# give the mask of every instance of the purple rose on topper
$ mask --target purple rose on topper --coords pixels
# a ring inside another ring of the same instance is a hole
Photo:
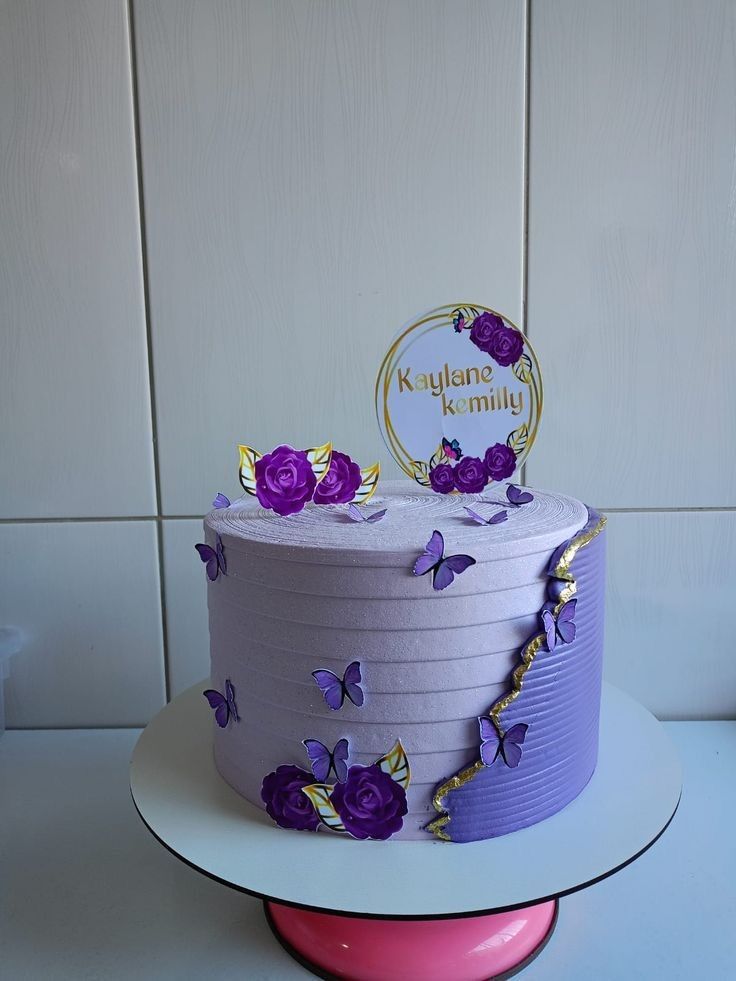
[[[482,352],[489,353],[488,348],[492,334],[496,330],[504,327],[502,318],[490,312],[485,312],[478,315],[473,321],[470,331],[470,339]]]
[[[480,315],[474,320],[470,335],[472,341],[481,350],[486,353],[502,367],[507,367],[516,362],[523,352],[524,339],[520,332],[514,328],[506,326],[500,316],[486,312]]]
[[[400,830],[403,824],[403,817],[408,811],[405,789],[380,767],[377,763],[369,766],[354,765],[349,768],[346,781],[334,787],[330,799],[347,832],[357,839],[372,839],[385,840]]]
[[[279,826],[286,829],[315,831],[319,825],[320,821],[309,798],[303,792],[303,788],[314,783],[314,775],[295,765],[283,764],[264,778],[261,789],[261,798],[265,804],[267,813]]]
[[[479,457],[463,457],[455,467],[455,485],[458,491],[465,493],[477,493],[483,490],[487,482],[488,477],[484,463]]]
[[[315,489],[313,501],[318,504],[341,504],[351,502],[362,482],[362,476],[359,465],[346,454],[333,450],[329,469]]]
[[[489,478],[495,481],[499,481],[511,476],[516,468],[516,455],[514,451],[505,444],[497,443],[487,449],[484,458],[485,469]]]
[[[306,453],[286,445],[281,445],[255,462],[255,485],[256,495],[262,506],[273,510],[280,515],[284,516],[299,512],[312,497],[316,486],[316,478]]]
[[[440,463],[429,471],[429,479],[431,487],[435,492],[444,494],[451,493],[455,488],[455,473],[451,464],[445,463]]]

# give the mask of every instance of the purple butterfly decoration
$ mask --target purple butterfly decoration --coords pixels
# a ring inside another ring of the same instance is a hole
[[[350,518],[355,522],[374,523],[382,519],[387,512],[386,508],[366,515],[359,507],[352,503],[347,505],[347,512]]]
[[[347,666],[342,679],[328,669],[319,669],[311,673],[331,710],[339,710],[342,706],[346,697],[357,707],[363,706],[364,694],[360,686],[362,679],[359,661],[354,661]]]
[[[450,441],[443,437],[442,440],[442,449],[446,457],[454,461],[458,461],[462,456],[462,451],[459,443],[457,439]]]
[[[529,503],[534,500],[534,495],[527,491],[524,491],[512,484],[508,484],[506,491],[506,501],[480,499],[485,503],[499,504],[516,508]]]
[[[576,626],[574,618],[577,599],[571,599],[563,605],[556,618],[550,609],[544,609],[541,614],[543,626],[545,632],[548,651],[552,652],[559,645],[572,643],[576,635]]]
[[[492,720],[487,717],[478,717],[482,742],[480,750],[481,760],[485,766],[491,766],[500,755],[506,765],[511,768],[518,766],[522,755],[522,748],[528,728],[528,724],[520,723],[513,726],[501,736]]]
[[[226,728],[231,717],[236,722],[240,720],[237,710],[235,699],[235,690],[229,679],[225,680],[225,695],[214,689],[208,689],[203,692],[215,714],[215,721],[220,728]]]
[[[484,525],[496,525],[504,522],[508,519],[508,514],[506,510],[502,510],[495,513],[489,518],[485,518],[477,512],[469,507],[465,506],[464,508],[470,518],[476,523]]]
[[[227,574],[226,563],[222,541],[219,534],[216,537],[216,546],[214,549],[209,545],[202,543],[197,544],[194,546],[198,553],[202,562],[206,564],[206,572],[210,581],[215,581],[218,577],[219,573]]]
[[[347,778],[348,740],[343,738],[338,741],[332,752],[319,740],[307,739],[302,741],[307,751],[313,775],[319,783],[324,783],[327,779],[331,770],[334,770],[338,782],[344,783]]]
[[[465,328],[466,322],[464,316],[459,310],[455,312],[453,319],[453,325],[455,332],[460,333]]]
[[[216,509],[220,509],[227,508],[231,506],[231,502],[229,498],[221,492],[218,493],[212,502],[212,507]]]
[[[517,507],[531,502],[534,498],[530,492],[523,491],[519,488],[512,484],[509,484],[506,491],[507,499],[510,505]]]
[[[438,590],[443,590],[453,582],[455,576],[463,572],[469,567],[475,564],[476,560],[468,555],[458,554],[444,557],[444,538],[439,531],[435,530],[425,548],[424,552],[416,561],[413,568],[413,575],[418,576],[423,576],[431,571],[433,575],[433,589]]]

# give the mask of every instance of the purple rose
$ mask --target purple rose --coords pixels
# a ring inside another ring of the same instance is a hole
[[[486,468],[483,461],[476,457],[463,457],[455,467],[455,483],[458,490],[464,493],[478,493],[485,487],[488,479]]]
[[[470,332],[470,340],[482,351],[488,354],[488,345],[493,332],[504,327],[503,320],[498,316],[489,312],[485,312],[478,315],[473,321]]]
[[[403,817],[408,811],[405,790],[376,764],[368,766],[353,765],[349,769],[346,781],[335,785],[330,798],[347,831],[355,838],[384,840],[400,830],[403,824]]]
[[[506,367],[516,362],[523,352],[524,338],[518,330],[506,326],[501,318],[493,314],[483,313],[474,320],[470,335],[472,341],[481,350],[486,353],[501,366]]]
[[[282,828],[298,830],[316,830],[320,822],[311,801],[303,792],[302,788],[315,782],[313,775],[297,766],[288,764],[280,766],[264,778],[261,789],[261,797],[271,818]]]
[[[281,445],[258,460],[255,465],[256,493],[258,500],[264,507],[272,509],[283,516],[299,512],[312,497],[316,484],[316,479],[306,453],[286,445]]]
[[[502,480],[512,475],[516,467],[516,454],[511,448],[504,444],[497,443],[487,449],[484,458],[485,469],[489,478],[495,481]]]
[[[446,494],[452,492],[455,488],[455,474],[452,465],[445,463],[441,463],[434,467],[429,473],[430,485],[435,492]]]
[[[493,331],[486,352],[501,366],[506,367],[516,362],[523,352],[524,339],[520,332],[513,328],[503,326]]]
[[[320,504],[339,504],[351,502],[361,484],[362,478],[359,465],[347,455],[333,450],[329,470],[317,486],[314,495],[314,502]]]

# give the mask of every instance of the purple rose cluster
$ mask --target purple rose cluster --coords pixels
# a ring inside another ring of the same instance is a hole
[[[507,367],[515,363],[520,357],[523,352],[524,338],[518,330],[506,326],[502,318],[495,314],[485,311],[474,319],[470,328],[470,340],[482,351],[490,356],[499,366]]]
[[[505,444],[497,443],[487,449],[482,460],[478,457],[464,457],[454,465],[450,463],[440,463],[429,472],[430,485],[435,492],[446,494],[456,490],[463,493],[479,493],[484,489],[489,480],[499,481],[511,476],[516,467],[516,453]]]
[[[280,515],[285,516],[301,511],[308,502],[313,500],[316,504],[340,504],[350,502],[361,485],[362,477],[359,465],[346,454],[336,451],[332,452],[330,466],[322,480],[318,483],[306,452],[286,445],[280,445],[256,461],[255,468],[255,485],[256,495],[262,506],[273,510]]]
[[[401,829],[408,808],[405,789],[377,764],[368,766],[354,765],[349,768],[345,782],[336,784],[331,792],[330,801],[348,833],[355,838],[385,840]],[[273,772],[267,775],[262,783],[261,796],[269,815],[281,828],[313,831],[318,828],[320,820],[310,800],[302,789],[316,782],[312,774],[294,765],[281,765]]]

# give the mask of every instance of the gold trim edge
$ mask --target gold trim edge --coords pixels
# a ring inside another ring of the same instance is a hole
[[[606,515],[601,515],[595,526],[574,536],[563,553],[550,577],[565,581],[569,584],[561,591],[560,597],[554,609],[555,617],[566,602],[574,596],[577,590],[577,585],[570,568],[579,550],[588,544],[601,533],[607,522]],[[478,760],[450,778],[435,791],[432,801],[433,806],[440,816],[426,826],[426,829],[442,840],[452,841],[450,834],[445,830],[450,821],[450,815],[446,812],[444,800],[449,793],[460,788],[470,782],[485,766]],[[545,640],[545,635],[541,632],[525,644],[521,652],[521,664],[517,665],[512,675],[512,689],[492,706],[488,713],[501,736],[503,732],[500,723],[500,715],[518,696],[522,690],[524,677]]]

